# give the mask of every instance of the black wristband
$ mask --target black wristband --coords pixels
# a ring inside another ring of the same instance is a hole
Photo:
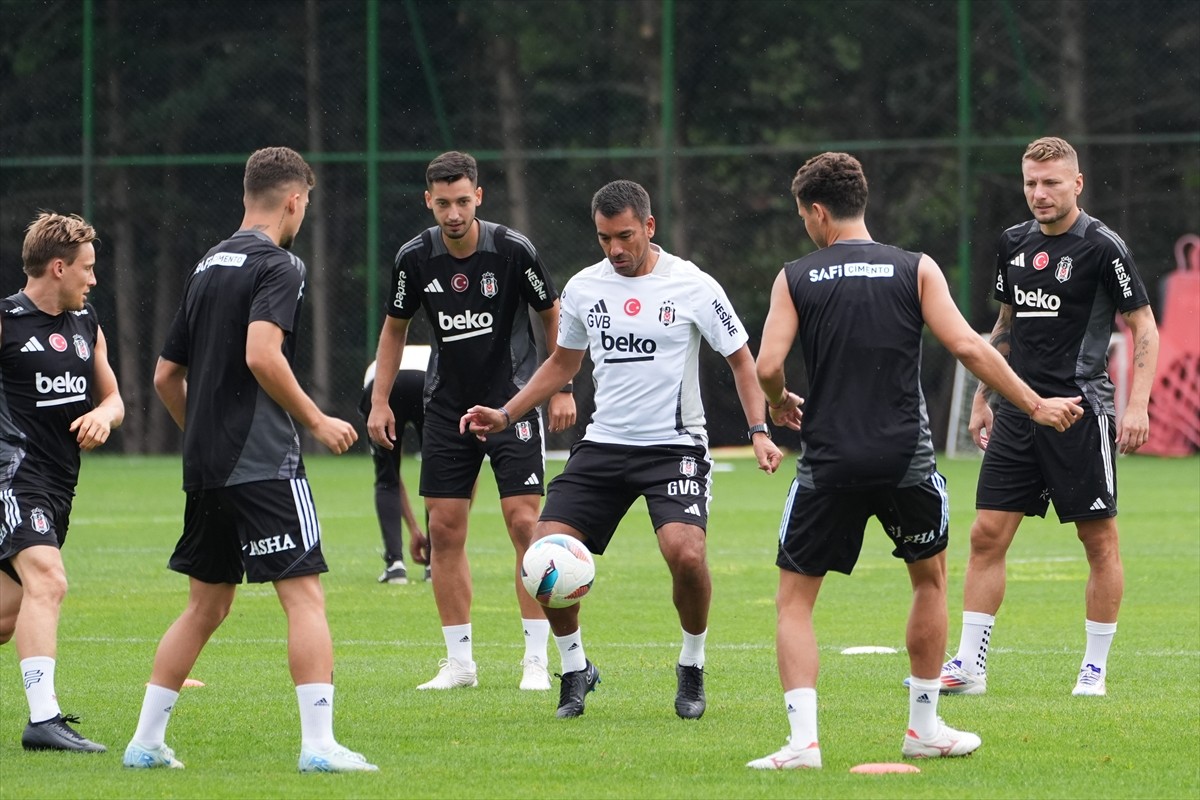
[[[573,394],[573,383],[569,382],[561,388],[560,387],[559,393],[564,393]]]

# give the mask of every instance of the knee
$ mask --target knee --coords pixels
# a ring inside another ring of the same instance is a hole
[[[10,641],[15,631],[17,613],[0,616],[0,646]]]
[[[55,568],[49,570],[39,571],[34,575],[25,575],[24,601],[43,606],[60,607],[67,593],[68,584],[64,569]]]
[[[682,544],[673,551],[670,559],[672,571],[677,574],[692,574],[707,571],[706,552],[703,539],[695,541],[689,541]]]
[[[1118,540],[1114,526],[1113,530],[1091,531],[1080,529],[1078,536],[1085,549],[1085,553],[1090,564],[1094,565],[1105,565],[1119,562],[1119,547]]]
[[[193,603],[189,608],[189,613],[197,625],[210,633],[215,631],[229,615],[232,607],[232,600],[222,600],[218,602]]]
[[[1007,550],[1008,544],[1007,540],[999,526],[976,520],[970,531],[970,553],[972,557],[983,557],[988,558],[1003,557]]]

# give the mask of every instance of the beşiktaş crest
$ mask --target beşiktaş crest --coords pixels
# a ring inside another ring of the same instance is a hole
[[[530,421],[520,421],[515,426],[515,432],[517,437],[522,441],[529,441],[532,436],[532,429]]]
[[[665,326],[670,326],[676,319],[676,310],[673,301],[667,299],[659,309],[658,318],[661,323]]]
[[[695,458],[691,456],[686,456],[681,459],[679,467],[680,473],[686,477],[694,477],[697,473],[697,464]]]
[[[1055,273],[1055,277],[1060,283],[1064,283],[1070,278],[1073,264],[1071,257],[1067,256],[1063,256],[1058,263]]]
[[[89,359],[90,355],[90,349],[87,341],[81,334],[73,334],[72,339],[76,354],[80,359],[85,361]]]
[[[482,294],[486,297],[491,298],[495,297],[498,292],[498,285],[496,277],[493,272],[486,272],[481,276],[480,283],[480,289]]]

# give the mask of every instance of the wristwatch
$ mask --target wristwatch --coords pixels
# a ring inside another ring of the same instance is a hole
[[[749,427],[747,434],[748,438],[752,443],[753,437],[756,433],[762,433],[766,435],[768,439],[772,438],[768,427],[765,423],[761,423]]]

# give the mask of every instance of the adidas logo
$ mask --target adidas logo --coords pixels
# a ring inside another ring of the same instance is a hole
[[[1019,253],[1015,258],[1011,259],[1008,263],[1013,266],[1020,267],[1025,267],[1024,253]]]
[[[569,647],[567,652],[571,652],[579,649],[580,645],[576,643],[574,643]]]
[[[459,641],[459,643],[470,643],[471,641],[470,636],[468,635],[464,635]]]
[[[698,507],[698,504],[693,504],[685,509],[684,508],[684,513],[693,514],[691,515],[701,516],[701,513]]]
[[[1090,510],[1097,511],[1102,511],[1107,509],[1106,505],[1101,498],[1098,497],[1090,506]]]
[[[424,292],[429,293],[444,293],[444,290],[437,279],[435,278],[424,288]]]
[[[540,483],[539,479],[535,473],[531,473],[529,477],[524,481],[524,485],[530,486],[537,485]]]
[[[928,695],[923,693],[918,697],[916,702],[924,704],[930,704],[930,699]]]
[[[593,306],[590,310],[592,313],[603,314],[607,314],[608,310],[605,301],[601,300]]]
[[[323,697],[314,703],[314,707],[328,707],[330,704],[326,698]]]
[[[42,344],[38,341],[36,337],[31,337],[21,348],[21,352],[41,352],[45,349]]]
[[[787,706],[786,713],[791,714],[791,713],[795,713],[797,710],[793,705],[789,703]]]
[[[163,709],[163,713],[168,714],[170,714],[173,710],[173,704]]]

